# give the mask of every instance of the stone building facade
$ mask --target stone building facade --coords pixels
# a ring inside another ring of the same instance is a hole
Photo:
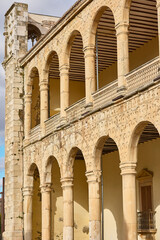
[[[5,142],[6,146],[5,167],[6,171],[5,186],[5,225],[4,240],[89,240],[115,240],[160,239],[160,164],[159,160],[160,152],[159,144],[160,122],[160,83],[159,66],[160,0],[79,0],[60,18],[28,13],[28,5],[21,3],[14,3],[5,15],[5,58],[3,64],[6,74],[6,117]],[[34,45],[28,51],[29,44]]]

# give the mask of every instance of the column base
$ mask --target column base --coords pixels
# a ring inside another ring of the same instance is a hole
[[[71,227],[67,226],[69,227],[63,227],[63,240],[73,240],[74,238],[74,229],[75,228]]]
[[[101,225],[100,221],[90,221],[89,224],[89,240],[101,240]]]
[[[9,231],[3,233],[3,240],[23,240],[23,232],[21,231],[16,231],[8,232]]]

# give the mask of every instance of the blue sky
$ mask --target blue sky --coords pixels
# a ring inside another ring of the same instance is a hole
[[[61,16],[77,1],[75,0],[23,0],[22,1],[16,0],[16,2],[20,2],[27,3],[29,8],[29,12],[49,15],[56,16]],[[0,63],[0,192],[1,191],[2,179],[3,176],[4,178],[4,155],[5,150],[4,143],[4,137],[5,119],[4,121],[5,115],[5,76],[3,68]],[[13,3],[15,1],[9,0],[0,0],[1,5],[0,10],[0,62],[1,64],[3,62],[4,54],[4,38],[3,34],[4,30],[4,15]]]

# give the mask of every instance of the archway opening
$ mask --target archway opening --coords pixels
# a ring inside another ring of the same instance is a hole
[[[86,169],[84,158],[81,150],[77,148],[73,149],[74,155],[74,203],[74,238],[78,240],[85,239],[83,240],[88,240],[89,238],[89,218],[88,199],[88,187],[87,180],[85,175]]]
[[[57,161],[52,155],[49,159],[49,164],[51,164],[51,185],[52,183],[51,189],[52,187],[51,196],[51,239],[63,239],[63,200],[63,196],[62,192],[61,183],[60,178],[61,180],[60,169]]]
[[[32,84],[31,82],[32,86],[32,93],[31,110],[31,128],[33,128],[38,125],[40,124],[40,97],[39,80],[39,73],[37,68],[35,68],[37,67],[33,68],[30,76],[31,78]]]
[[[96,160],[98,160],[99,169],[101,169],[102,173],[101,181],[102,207],[102,239],[105,240],[109,239],[116,240],[123,240],[122,231],[123,226],[122,225],[123,214],[122,209],[122,182],[119,165],[120,162],[118,148],[115,142],[112,138],[108,137],[102,137],[98,142],[96,150]]]
[[[129,21],[129,49],[130,67],[130,71],[151,60],[159,55],[158,38],[158,18],[157,13],[156,0],[148,1],[150,0],[133,0],[131,2],[130,8]]]
[[[34,171],[33,178],[33,189],[32,212],[32,239],[34,240],[41,239],[42,232],[41,229],[42,222],[41,207],[41,198],[40,181],[40,177],[39,172],[37,167],[36,166]]]
[[[69,80],[69,105],[71,105],[83,98],[85,97],[85,68],[84,57],[83,46],[82,37],[80,33],[79,32],[75,32],[74,35],[74,37],[72,36],[68,44],[71,45],[70,60]]]
[[[102,7],[99,11],[95,19],[95,24],[93,25],[97,25],[96,31],[96,35],[95,39],[96,43],[95,51],[96,57],[96,72],[97,90],[117,79],[117,41],[115,27],[115,23],[113,14],[111,10],[107,7]],[[98,21],[98,25],[97,24]]]
[[[141,123],[143,129],[139,135],[139,139],[137,149],[137,212],[138,232],[139,240],[143,237],[150,239],[156,234],[156,238],[159,239],[160,235],[160,204],[160,188],[159,190],[160,182],[160,177],[159,179],[160,173],[159,174],[160,164],[159,158],[160,154],[160,137],[158,132],[154,125],[150,123]]]
[[[58,56],[56,52],[52,52],[49,57],[47,63],[47,64],[49,68],[49,74],[48,79],[49,87],[48,98],[48,102],[49,106],[48,107],[49,111],[48,113],[49,117],[50,117],[59,113],[60,111],[60,82],[59,65],[59,61]]]
[[[38,28],[32,24],[28,24],[28,50],[30,50],[36,43],[41,37],[41,33],[39,29],[40,28]]]

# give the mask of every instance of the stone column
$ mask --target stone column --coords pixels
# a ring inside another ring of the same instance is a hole
[[[30,94],[26,94],[24,98],[25,100],[25,123],[24,121],[25,128],[24,126],[25,130],[25,139],[28,139],[30,135],[31,127],[31,109],[32,95]]]
[[[121,23],[116,26],[117,40],[117,58],[118,76],[118,91],[122,91],[126,89],[126,83],[125,76],[129,71],[129,54],[128,37],[128,24],[126,23]]]
[[[42,202],[42,240],[51,240],[51,184],[46,184],[42,186],[41,185]]]
[[[124,228],[123,239],[126,240],[136,240],[137,238],[137,216],[136,197],[136,172],[135,167],[136,169],[136,163],[121,163],[120,167],[121,167],[122,182],[123,200],[123,214]]]
[[[63,240],[73,240],[74,238],[74,208],[73,191],[73,178],[62,178],[61,180],[63,192]]]
[[[88,182],[89,196],[89,239],[92,240],[101,240],[101,188],[100,184],[101,180],[100,181],[101,172],[99,171],[95,171],[97,172],[87,172],[86,174]]]
[[[31,187],[26,187],[24,188],[23,189],[24,206],[24,240],[31,240],[32,238],[32,204],[33,188]]]
[[[65,110],[68,106],[69,108],[69,67],[68,65],[64,65],[60,67],[60,102],[61,116],[62,120],[64,118],[66,118],[66,112]]]
[[[40,84],[40,121],[42,134],[45,134],[45,125],[44,123],[46,119],[47,121],[48,117],[48,81],[44,80],[45,81],[40,82],[39,86]]]
[[[159,57],[160,55],[160,1],[158,1],[157,6],[157,11],[158,25],[158,30],[159,44]]]
[[[86,102],[86,106],[92,106],[93,99],[92,98],[92,93],[94,93],[96,89],[95,72],[95,47],[93,46],[88,46],[84,48],[85,66],[85,86]]]

